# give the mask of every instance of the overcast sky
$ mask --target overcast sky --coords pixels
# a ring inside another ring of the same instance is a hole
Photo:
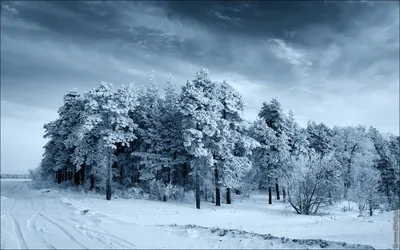
[[[277,98],[285,111],[293,110],[299,123],[304,126],[309,119],[329,125],[371,125],[383,132],[399,133],[399,3],[395,1],[385,2],[321,1],[233,2],[178,1],[148,2],[99,2],[55,1],[41,2],[22,1],[18,2],[1,2],[1,173],[23,173],[39,164],[43,150],[43,124],[55,119],[64,94],[69,90],[75,88],[84,93],[104,80],[117,86],[133,82],[146,85],[153,69],[160,81],[164,81],[171,72],[174,83],[179,89],[201,67],[207,67],[213,80],[227,79],[243,96],[247,105],[245,116],[249,119],[255,119],[262,102]]]

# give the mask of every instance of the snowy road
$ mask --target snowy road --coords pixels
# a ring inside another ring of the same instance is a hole
[[[152,212],[150,216],[145,213],[137,213],[129,208],[129,204],[141,205],[141,209],[146,209],[149,204],[160,204],[161,206],[166,203],[148,201],[122,200],[115,200],[111,202],[93,198],[82,200],[83,194],[63,192],[55,189],[36,190],[31,188],[27,180],[1,180],[1,249],[99,249],[172,248],[254,248],[266,249],[271,248],[319,248],[323,246],[329,248],[352,248],[356,246],[339,244],[333,242],[311,241],[300,242],[285,238],[279,238],[268,235],[250,233],[238,230],[220,230],[195,225],[189,226],[171,226],[172,223],[166,223],[169,217],[179,223],[179,218],[185,217],[185,210],[190,211],[192,217],[198,215],[199,220],[211,213],[205,209],[200,212],[193,209],[182,209],[178,215],[178,210],[174,213],[167,209],[163,209],[158,215]],[[171,207],[177,204],[165,204]],[[235,217],[240,219],[239,212]]]

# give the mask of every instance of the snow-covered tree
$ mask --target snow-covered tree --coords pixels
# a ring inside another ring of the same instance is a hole
[[[399,187],[400,183],[399,179],[400,173],[399,160],[400,156],[399,142],[398,137],[390,136],[392,137],[387,136],[383,136],[376,128],[371,127],[368,132],[373,142],[374,147],[378,155],[378,156],[375,160],[375,167],[380,171],[380,175],[379,192],[385,195],[388,203],[391,208],[396,208],[398,205],[399,200],[398,200],[400,189]]]
[[[337,160],[341,163],[341,168],[342,176],[344,184],[344,197],[347,198],[347,194],[352,184],[352,180],[353,172],[356,167],[363,166],[372,166],[377,156],[376,152],[373,145],[372,141],[368,134],[366,129],[361,126],[356,127],[345,127],[341,128],[337,127],[334,128],[334,132],[335,134],[333,139],[334,141],[335,155]]]
[[[87,144],[90,151],[88,153],[86,147],[80,147],[76,155],[83,156],[90,156],[92,165],[92,173],[106,173],[106,198],[111,200],[111,171],[112,165],[116,160],[115,154],[118,145],[124,146],[128,146],[132,141],[136,139],[134,132],[136,125],[128,114],[136,104],[132,87],[122,87],[117,93],[113,93],[111,84],[103,82],[98,88],[95,88],[85,94],[86,103],[85,104],[85,111],[86,117],[84,125],[84,135],[81,141],[82,145]],[[81,156],[80,161],[85,158]]]
[[[213,169],[214,161],[211,150],[214,135],[219,132],[217,122],[220,116],[216,85],[209,78],[207,70],[202,69],[196,73],[195,81],[188,82],[182,88],[182,92],[180,96],[180,110],[182,117],[182,123],[184,143],[185,149],[189,156],[191,170],[195,177],[196,203],[196,208],[200,209],[200,193],[201,177],[206,175],[205,173]]]
[[[262,107],[258,115],[261,120],[265,122],[268,127],[274,132],[272,134],[268,132],[269,138],[269,146],[267,151],[263,153],[267,155],[266,159],[268,166],[264,175],[267,179],[269,196],[269,204],[272,204],[272,191],[271,191],[273,183],[275,182],[277,199],[280,199],[279,194],[279,190],[278,179],[283,176],[286,171],[285,167],[287,166],[285,163],[289,156],[290,151],[288,135],[289,131],[287,119],[281,107],[281,105],[275,98],[269,103],[264,102]],[[262,141],[258,141],[261,143],[266,143]],[[261,164],[259,160],[258,165]]]
[[[333,134],[332,130],[323,123],[316,124],[314,121],[309,121],[307,125],[306,132],[307,130],[307,139],[309,143],[309,147],[314,150],[322,156],[326,155],[327,154],[333,150]]]
[[[168,160],[164,169],[165,169],[163,177],[165,183],[175,184],[178,180],[174,180],[180,177],[177,172],[181,172],[181,167],[184,162],[187,161],[187,156],[185,152],[185,148],[183,146],[183,140],[181,118],[181,114],[179,108],[179,95],[175,91],[171,76],[170,74],[164,87],[165,95],[163,105],[161,109],[161,126],[159,129],[160,136],[162,139],[162,150],[163,154]]]
[[[353,182],[352,188],[349,192],[349,199],[353,200],[357,204],[359,211],[360,215],[362,215],[364,211],[368,208],[370,217],[372,215],[378,201],[379,196],[378,195],[378,188],[380,177],[379,172],[371,166],[362,166],[356,168],[352,174],[353,174],[352,178]]]
[[[214,167],[216,190],[216,205],[220,206],[220,184],[227,188],[227,204],[231,204],[231,188],[238,188],[241,184],[244,178],[251,168],[251,162],[249,157],[258,144],[256,140],[248,136],[249,124],[245,122],[243,117],[244,107],[244,103],[241,96],[231,85],[224,81],[218,85],[218,97],[220,104],[220,117],[218,121],[218,125],[219,133],[216,133],[213,142],[214,142],[213,153],[215,162]]]
[[[72,154],[76,146],[74,142],[79,135],[82,122],[82,118],[84,115],[84,111],[83,100],[79,94],[75,91],[71,91],[63,97],[64,104],[58,109],[59,118],[56,120],[45,125],[45,133],[44,138],[48,138],[49,140],[45,147],[44,157],[42,162],[43,174],[47,175],[52,173],[52,171],[67,170],[75,172],[79,171],[80,165],[78,168],[74,168]],[[78,176],[75,174],[75,182],[79,184]],[[59,183],[61,180],[61,176],[57,175]]]
[[[139,91],[138,101],[138,105],[133,115],[133,119],[138,125],[137,130],[138,140],[134,148],[133,156],[139,157],[139,179],[142,183],[142,187],[146,188],[151,193],[151,189],[156,186],[149,184],[156,179],[163,169],[163,166],[167,164],[168,159],[163,154],[163,143],[160,132],[160,128],[162,127],[161,114],[163,105],[163,101],[160,96],[158,83],[154,73],[153,72],[150,78],[150,85],[143,91]]]
[[[318,213],[322,209],[331,205],[334,198],[330,195],[330,191],[338,188],[340,173],[337,169],[339,164],[335,159],[332,154],[322,156],[319,154],[311,151],[308,156],[301,156],[292,164],[296,164],[288,178],[285,179],[288,190],[288,200],[290,204],[298,214],[304,214],[309,215]]]

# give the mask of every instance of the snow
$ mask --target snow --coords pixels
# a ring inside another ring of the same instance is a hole
[[[234,203],[230,205],[223,204],[218,208],[209,202],[202,202],[202,208],[198,211],[193,204],[129,199],[114,199],[110,201],[105,200],[104,195],[91,194],[56,188],[38,190],[33,188],[31,181],[1,179],[1,249],[40,249],[47,248],[51,249],[66,248],[70,249],[139,248],[173,248],[177,249],[188,248],[256,248],[261,249],[320,248],[324,246],[328,248],[361,248],[352,244],[369,245],[379,249],[387,249],[392,247],[393,237],[393,212],[378,213],[371,217],[361,218],[357,217],[357,211],[343,212],[339,210],[346,204],[340,204],[330,211],[330,215],[318,216],[306,216],[294,214],[287,204],[276,200],[273,205],[267,205],[267,196],[261,193],[252,196],[248,199],[242,199],[233,195]],[[291,239],[316,239],[303,241]]]

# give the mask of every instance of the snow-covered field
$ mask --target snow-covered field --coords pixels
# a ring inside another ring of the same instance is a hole
[[[9,180],[1,179],[1,249],[40,249],[47,248],[56,249],[127,248],[131,249],[138,248],[256,248],[266,249],[289,248],[366,248],[357,244],[368,245],[380,249],[392,248],[393,241],[393,213],[376,213],[373,217],[359,218],[356,211],[343,212],[339,209],[345,205],[339,205],[331,211],[331,215],[319,216],[308,216],[296,215],[284,202],[274,201],[273,205],[267,205],[267,196],[262,194],[254,195],[248,199],[241,199],[235,196],[234,204],[229,205],[223,204],[218,209],[211,203],[202,202],[202,210],[196,210],[192,204],[129,199],[115,199],[107,202],[102,195],[93,194],[89,195],[76,192],[54,189],[32,189],[29,180]],[[302,239],[323,239],[321,240],[300,240]]]

